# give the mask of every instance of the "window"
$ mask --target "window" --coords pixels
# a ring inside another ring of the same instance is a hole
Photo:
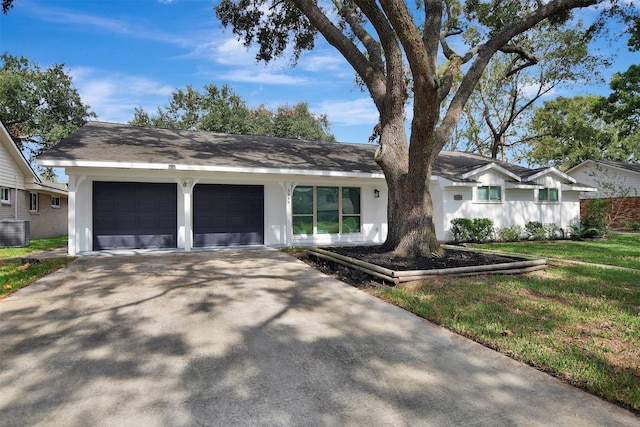
[[[292,200],[293,219],[293,234],[320,234],[359,233],[361,225],[360,202],[360,188],[346,187],[321,187],[299,186],[294,189]]]
[[[3,188],[0,188],[0,202],[5,203],[10,203],[10,189],[5,187],[1,187]]]
[[[61,204],[61,202],[60,197],[55,196],[51,196],[51,206],[55,208],[60,208]]]
[[[487,202],[501,202],[501,186],[481,186],[477,188],[477,200]]]
[[[559,200],[559,192],[557,188],[542,188],[544,189],[539,189],[538,194],[538,201],[541,202],[558,202]]]
[[[38,211],[38,207],[39,197],[38,193],[30,193],[30,199],[29,210],[32,212],[36,212]]]

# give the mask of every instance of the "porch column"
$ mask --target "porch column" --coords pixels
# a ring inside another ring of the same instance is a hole
[[[192,206],[193,202],[192,195],[193,189],[198,180],[196,179],[185,178],[180,180],[178,183],[182,192],[183,200],[184,230],[184,250],[188,252],[193,248],[193,236],[192,213]]]
[[[288,247],[292,245],[293,226],[292,225],[292,197],[293,191],[297,184],[298,183],[284,182],[279,182],[284,191],[286,199],[285,210],[286,220],[285,218],[284,235],[284,244]]]
[[[81,176],[69,175],[68,190],[68,254],[71,256],[75,256],[79,251],[81,237],[77,235],[79,228],[77,223],[78,215],[77,193],[79,187],[87,176]]]

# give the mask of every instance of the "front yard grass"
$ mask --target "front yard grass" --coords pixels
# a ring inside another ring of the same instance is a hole
[[[468,247],[496,250],[536,256],[555,258],[561,258],[599,264],[603,264],[629,268],[640,269],[640,233],[632,234],[610,234],[602,239],[575,241],[568,240],[556,241],[529,241],[506,243],[468,244]]]
[[[640,413],[640,273],[553,261],[546,270],[518,276],[478,276],[470,278],[440,278],[393,287],[374,288],[370,291],[379,297],[544,371],[597,395]],[[597,241],[547,243],[529,242],[515,244],[513,252],[573,259],[639,268],[640,236],[614,235],[606,239]]]
[[[71,262],[74,258],[44,259],[38,263],[29,263],[23,264],[21,258],[27,257],[30,253],[54,249],[54,248],[67,246],[67,236],[45,239],[34,239],[28,247],[22,248],[0,248],[0,299],[1,299],[14,292],[55,271]]]

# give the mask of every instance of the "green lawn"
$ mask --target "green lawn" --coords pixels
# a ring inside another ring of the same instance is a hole
[[[27,257],[34,252],[44,251],[60,247],[65,247],[67,243],[67,236],[45,239],[35,239],[31,241],[29,246],[24,248],[0,248],[0,299],[32,283],[42,277],[55,271],[71,262],[75,258],[68,258],[45,260],[39,263],[29,264],[22,264],[21,258]]]
[[[558,262],[554,262],[546,270],[518,276],[479,276],[471,278],[442,278],[395,287],[383,287],[370,290],[375,295],[517,359],[543,370],[615,403],[640,412],[640,273]],[[528,242],[515,244],[483,245],[502,250],[512,247],[514,252],[580,260],[639,268],[640,236],[613,235],[605,240],[551,243]]]
[[[503,251],[545,257],[566,259],[631,268],[640,269],[640,233],[633,234],[610,234],[604,239],[576,241],[569,240],[545,242],[541,241],[532,241],[507,243],[468,244],[470,247]]]

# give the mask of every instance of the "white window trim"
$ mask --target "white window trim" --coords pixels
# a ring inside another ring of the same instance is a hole
[[[480,185],[475,187],[473,193],[473,198],[475,203],[484,204],[504,204],[504,187],[501,185]],[[500,200],[483,200],[478,198],[478,189],[483,187],[487,187],[488,189],[489,199],[491,192],[491,188],[500,188]]]
[[[294,233],[294,236],[298,236],[302,237],[307,236],[338,235],[362,235],[362,200],[360,200],[360,214],[346,214],[342,212],[343,208],[343,203],[342,192],[343,188],[357,188],[360,192],[360,197],[362,197],[362,187],[352,186],[310,185],[301,185],[298,187],[311,187],[313,195],[313,214],[291,214],[292,220],[296,216],[303,216],[312,217],[312,221],[313,225],[311,234]],[[317,191],[319,187],[326,188],[338,188],[338,233],[318,233],[317,224],[318,215],[317,206]],[[352,217],[358,216],[360,220],[360,232],[342,233],[343,225],[343,216]]]
[[[61,198],[58,196],[51,196],[51,207],[55,209],[57,209],[61,208]],[[54,204],[54,200],[57,200],[58,204]]]
[[[10,188],[6,187],[0,187],[0,203],[5,204],[11,204],[11,192]],[[6,193],[6,198],[4,197],[5,195]]]
[[[29,195],[29,210],[32,214],[33,213],[39,212],[39,195],[38,193],[30,192]],[[35,196],[35,209],[33,209],[33,199],[34,201],[33,196]]]
[[[534,196],[535,198],[535,202],[538,204],[553,205],[560,204],[561,200],[561,189],[557,187],[543,187],[545,188],[537,189],[535,192]],[[539,196],[541,190],[547,190],[547,194],[549,194],[548,190],[550,190],[553,189],[557,190],[557,200],[540,200]]]

